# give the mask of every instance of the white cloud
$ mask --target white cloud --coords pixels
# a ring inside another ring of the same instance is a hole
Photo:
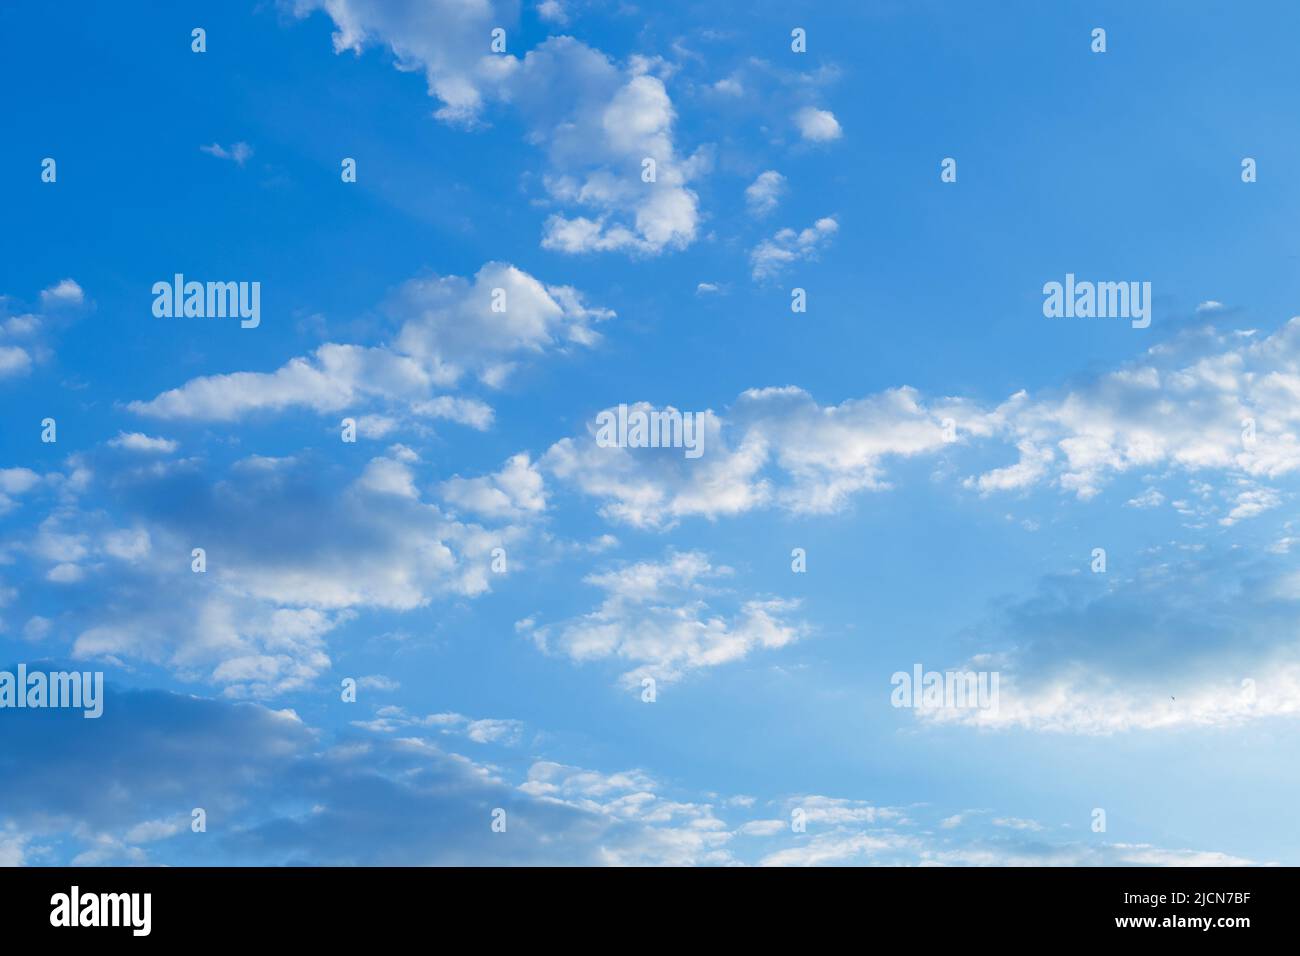
[[[1019,463],[972,479],[981,492],[1023,488],[1048,479],[1085,500],[1096,495],[1111,475],[1128,472],[1155,473],[1172,466],[1192,473],[1216,470],[1255,478],[1273,478],[1300,470],[1300,373],[1295,368],[1300,349],[1300,318],[1294,318],[1271,336],[1262,339],[1220,334],[1211,329],[1197,329],[1150,348],[1143,358],[1057,396],[1032,399],[1023,391],[1013,395],[991,417],[1002,423],[998,431],[1014,439],[1021,451]],[[1274,505],[1270,492],[1254,488],[1238,499],[1238,513],[1227,524]],[[1247,422],[1253,422],[1254,438],[1248,438]]]
[[[420,717],[408,714],[403,707],[396,706],[385,706],[378,711],[376,718],[368,721],[353,721],[354,725],[378,733],[389,733],[419,729],[437,730],[439,734],[461,736],[475,743],[485,744],[496,743],[511,746],[520,743],[524,730],[524,724],[520,721],[511,719],[483,718],[476,719],[454,712],[435,713]]]
[[[1233,506],[1227,515],[1220,520],[1221,525],[1229,526],[1241,520],[1255,517],[1280,505],[1282,500],[1281,494],[1274,489],[1263,487],[1249,487],[1236,493],[1233,499]]]
[[[770,238],[763,241],[751,251],[751,273],[754,280],[758,281],[775,277],[796,262],[815,259],[819,252],[827,247],[838,230],[837,220],[833,217],[825,217],[818,220],[811,226],[797,232],[790,228],[783,228]]]
[[[746,203],[751,214],[757,216],[765,216],[774,211],[786,189],[786,178],[776,170],[767,170],[759,175],[745,190]]]
[[[556,251],[578,253],[617,250],[650,255],[687,246],[695,240],[700,216],[697,196],[688,184],[708,170],[712,158],[706,149],[685,157],[678,154],[672,131],[677,116],[662,77],[654,74],[655,64],[637,59],[621,70],[600,53],[570,38],[553,38],[527,54],[513,79],[512,97],[532,118],[533,140],[547,145],[551,172],[543,179],[551,200],[585,210],[581,215],[552,214],[545,223],[542,246]],[[555,90],[572,98],[556,113]],[[654,181],[646,182],[646,160],[654,161]]]
[[[915,389],[901,388],[831,406],[820,406],[806,391],[792,387],[747,390],[725,417],[709,413],[704,419],[704,455],[693,461],[661,450],[598,447],[591,422],[585,435],[556,442],[541,459],[542,468],[601,501],[600,512],[609,519],[641,527],[666,528],[689,516],[715,518],[775,506],[798,513],[831,513],[844,507],[855,492],[889,488],[884,466],[890,458],[936,453],[948,446],[942,421],[951,417],[963,436],[989,436],[994,426],[986,415],[955,399],[925,404]],[[631,408],[650,408],[642,402]]]
[[[484,265],[472,280],[452,276],[410,280],[402,285],[384,307],[401,325],[393,344],[375,347],[329,343],[321,346],[310,356],[294,358],[274,372],[240,372],[200,377],[148,400],[129,403],[132,412],[162,419],[235,421],[254,413],[303,408],[320,413],[343,412],[366,402],[389,403],[409,419],[446,419],[483,430],[492,422],[491,408],[477,399],[433,394],[436,389],[454,387],[471,373],[490,387],[500,386],[519,362],[542,354],[595,345],[601,338],[593,326],[614,313],[585,305],[580,294],[568,286],[547,286],[513,266],[494,262]],[[370,416],[362,433],[385,435],[392,416]]]
[[[621,67],[604,54],[568,36],[551,37],[521,57],[488,51],[491,29],[517,21],[517,3],[430,1],[427,5],[391,4],[373,0],[296,0],[294,8],[299,17],[321,8],[335,21],[334,50],[360,53],[371,42],[389,46],[400,70],[423,70],[430,94],[442,102],[437,118],[466,126],[478,125],[489,102],[510,103],[529,125],[529,142],[546,148],[550,170],[543,180],[550,201],[580,208],[581,212],[552,214],[545,222],[542,246],[568,254],[617,250],[646,255],[685,247],[695,240],[699,221],[698,197],[688,184],[708,168],[709,152],[700,150],[688,157],[678,156],[672,132],[676,114],[662,78],[667,65],[657,59],[633,56]],[[555,22],[564,12],[558,2],[540,5],[539,14]],[[653,183],[642,180],[642,160],[652,158],[658,168]]]
[[[0,346],[0,378],[21,376],[29,372],[33,364],[31,356],[23,347],[11,346]]]
[[[804,139],[811,142],[827,142],[839,139],[842,135],[841,126],[832,112],[811,107],[805,107],[796,112],[794,121]]]
[[[489,46],[491,31],[496,27],[512,27],[517,19],[518,3],[483,0],[429,0],[419,3],[392,3],[385,0],[293,0],[294,14],[303,18],[315,10],[325,10],[337,27],[332,39],[335,52],[361,54],[366,46],[375,42],[389,47],[401,71],[423,71],[430,94],[443,103],[435,115],[444,121],[467,125],[477,122],[486,98],[492,95],[493,87],[516,67],[515,57],[491,53]]]
[[[14,314],[10,313],[8,296],[0,295],[0,380],[27,375],[38,365],[49,360],[53,353],[47,341],[50,316],[64,316],[77,310],[87,303],[84,291],[77,282],[70,278],[66,278],[40,291],[40,314],[25,312]]]
[[[521,548],[525,532],[509,523],[493,528],[456,521],[419,495],[416,473],[420,460],[400,444],[369,461],[350,483],[339,485],[318,472],[310,461],[249,457],[214,475],[202,459],[140,463],[113,458],[97,465],[129,509],[114,526],[101,511],[83,511],[70,501],[17,546],[29,556],[35,572],[65,588],[87,588],[64,601],[59,630],[72,635],[72,655],[82,659],[147,662],[170,668],[183,679],[210,681],[232,696],[268,696],[309,686],[331,665],[325,638],[362,609],[413,610],[440,599],[476,597],[488,590],[492,578],[490,553],[494,547]],[[201,586],[177,590],[173,583],[178,564],[187,575],[191,547],[204,547],[208,564]],[[179,493],[203,505],[179,512],[168,505]]]
[[[120,432],[117,437],[109,441],[110,446],[138,452],[168,454],[175,452],[179,446],[175,440],[149,436],[138,432]]]
[[[563,4],[558,0],[541,0],[536,5],[536,10],[540,18],[547,22],[562,25],[567,23],[569,18]]]
[[[221,159],[227,159],[235,162],[238,166],[243,167],[248,159],[254,154],[251,146],[244,142],[236,142],[228,149],[216,143],[199,147],[200,151]]]
[[[1098,736],[1139,731],[1167,731],[1196,728],[1227,727],[1267,718],[1294,718],[1300,715],[1300,663],[1261,665],[1251,669],[1253,685],[1242,685],[1241,680],[1209,679],[1192,684],[1180,679],[1176,695],[1164,694],[1152,680],[1118,683],[1097,670],[1065,673],[1019,687],[1013,674],[1003,673],[997,709],[917,708],[918,718],[938,723],[957,723],[990,730],[1022,729],[1037,732]]]
[[[718,601],[717,581],[730,575],[730,568],[712,566],[704,554],[689,552],[669,555],[664,562],[642,562],[584,579],[605,592],[605,598],[595,611],[553,627],[524,626],[522,630],[544,651],[563,654],[575,661],[614,659],[637,666],[620,677],[624,686],[640,690],[642,678],[650,677],[661,683],[678,680],[690,671],[737,661],[759,648],[774,649],[788,645],[807,632],[805,625],[787,622],[788,615],[799,607],[796,600],[751,598],[732,603],[739,605],[729,617],[714,611],[710,603]]]
[[[544,511],[546,507],[543,477],[524,452],[510,458],[499,472],[491,475],[469,479],[454,477],[441,485],[443,497],[453,507],[489,518],[515,520]]]
[[[1151,508],[1158,507],[1166,501],[1165,496],[1157,489],[1153,487],[1147,489],[1141,494],[1126,502],[1126,506],[1137,508]]]
[[[62,280],[55,285],[46,289],[41,292],[41,303],[43,308],[51,308],[63,305],[80,305],[84,303],[84,293],[81,287],[73,280],[68,278]]]

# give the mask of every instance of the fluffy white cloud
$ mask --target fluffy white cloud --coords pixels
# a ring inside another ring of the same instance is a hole
[[[830,513],[843,507],[854,492],[888,488],[885,467],[889,459],[936,453],[950,445],[943,423],[951,418],[955,437],[990,436],[995,423],[964,401],[946,400],[925,404],[915,389],[903,388],[824,407],[798,387],[749,389],[723,418],[711,413],[704,417],[704,452],[698,459],[686,459],[679,450],[601,447],[595,441],[595,425],[589,422],[587,435],[557,441],[540,460],[543,468],[588,495],[601,499],[600,513],[610,519],[641,527],[669,527],[686,516],[715,518],[775,506],[795,512]],[[643,402],[631,408],[649,410]]]
[[[470,125],[476,122],[493,87],[515,66],[514,58],[493,53],[489,47],[492,29],[513,27],[518,19],[518,0],[398,0],[293,0],[293,13],[302,18],[319,9],[331,16],[336,28],[332,41],[336,53],[351,52],[359,56],[367,45],[380,44],[389,47],[400,70],[423,72],[430,94],[443,103],[436,115],[446,121]]]
[[[40,485],[42,480],[40,475],[30,469],[24,467],[0,468],[0,516],[16,507],[15,497],[25,494]]]
[[[579,209],[578,215],[552,214],[545,223],[542,245],[560,252],[575,253],[618,250],[648,255],[685,247],[695,240],[700,217],[697,194],[688,185],[710,167],[710,151],[701,149],[689,156],[679,155],[674,138],[675,109],[665,86],[661,63],[634,57],[625,68],[614,65],[605,55],[567,37],[552,38],[527,54],[512,79],[511,97],[530,118],[533,141],[546,146],[550,169],[543,181],[551,201]],[[653,163],[654,179],[648,183],[647,159]]]
[[[543,477],[524,452],[510,458],[498,473],[471,479],[455,477],[444,483],[442,489],[443,499],[454,508],[477,514],[487,518],[517,520],[527,515],[543,512],[546,507]]]
[[[47,308],[70,305],[80,305],[84,303],[84,292],[77,282],[68,277],[41,292],[41,301],[42,307]]]
[[[818,220],[811,226],[800,231],[789,228],[783,228],[770,238],[762,241],[750,253],[752,278],[757,281],[768,279],[779,275],[794,263],[813,259],[827,246],[838,231],[838,223],[834,217],[825,217]]]
[[[1020,489],[1048,480],[1086,500],[1097,494],[1111,476],[1127,472],[1154,473],[1172,466],[1189,472],[1222,471],[1255,479],[1274,478],[1300,470],[1300,318],[1293,319],[1271,336],[1223,333],[1207,328],[1190,331],[1149,349],[1143,358],[1060,395],[1034,399],[1024,392],[1016,393],[994,412],[1002,433],[1012,438],[1020,450],[1020,462],[971,479],[971,485],[983,492]],[[1278,503],[1271,491],[1252,487],[1242,492],[1227,523],[1251,516]]]
[[[660,682],[677,680],[690,671],[736,661],[761,648],[779,648],[795,641],[807,631],[803,624],[787,622],[787,616],[799,607],[795,600],[753,598],[736,602],[739,606],[729,617],[712,609],[720,594],[716,582],[732,574],[729,568],[712,566],[704,554],[690,552],[669,555],[663,562],[641,562],[612,571],[588,576],[586,582],[605,591],[605,598],[594,612],[556,626],[535,627],[529,621],[520,628],[544,651],[560,653],[578,662],[611,658],[638,665],[620,677],[625,686],[640,689],[642,679],[649,676]]]
[[[471,598],[488,591],[493,547],[517,548],[526,532],[508,523],[494,529],[457,521],[420,496],[416,455],[402,446],[394,446],[341,486],[317,472],[311,461],[250,457],[213,476],[202,459],[140,462],[134,457],[99,464],[121,505],[115,519],[68,502],[13,546],[27,555],[33,572],[78,594],[61,599],[60,631],[71,635],[73,656],[84,659],[147,662],[167,667],[183,679],[212,682],[234,696],[269,696],[308,686],[331,665],[326,638],[364,609],[407,611],[444,598]],[[206,574],[191,574],[190,553],[195,546],[206,551]]]
[[[29,374],[35,366],[49,360],[53,353],[47,341],[52,316],[55,320],[73,313],[86,304],[85,292],[74,279],[66,278],[40,291],[40,309],[38,313],[12,311],[10,297],[0,294],[0,381]]]
[[[9,345],[0,347],[0,378],[9,377],[17,377],[30,371],[32,364],[31,356],[23,347]]]
[[[745,191],[745,199],[750,213],[756,216],[764,216],[774,211],[786,189],[786,178],[776,170],[767,170],[759,175]]]
[[[549,167],[544,182],[550,201],[579,209],[575,214],[553,213],[545,222],[542,246],[569,254],[616,250],[648,255],[685,247],[695,240],[699,221],[698,197],[688,184],[706,170],[710,158],[707,150],[681,157],[673,141],[675,110],[663,81],[669,69],[659,60],[636,56],[620,67],[601,52],[567,36],[551,37],[522,57],[488,50],[491,30],[517,22],[518,2],[435,0],[426,4],[382,2],[378,0],[296,0],[293,8],[299,17],[321,8],[330,15],[336,27],[334,50],[359,53],[370,43],[385,45],[394,53],[399,69],[424,71],[430,94],[442,101],[437,117],[454,123],[477,125],[490,101],[515,106],[529,127],[529,141],[546,148]],[[559,3],[547,3],[538,12],[555,21],[564,15]],[[657,172],[652,182],[643,180],[643,160],[653,160]]]
[[[108,441],[110,446],[127,450],[148,453],[170,454],[176,451],[179,446],[177,441],[158,437],[153,437],[137,432],[120,432],[117,437]]]
[[[541,0],[536,5],[536,9],[540,18],[548,22],[562,25],[568,22],[568,16],[563,4],[558,0]]]
[[[796,112],[794,121],[802,137],[807,141],[820,143],[838,140],[842,135],[841,127],[833,112],[812,107],[805,107]]]
[[[373,347],[328,343],[309,356],[294,358],[274,372],[241,372],[199,377],[149,400],[129,403],[132,412],[156,418],[234,422],[252,413],[302,408],[324,413],[352,410],[361,403],[380,402],[415,420],[445,419],[481,429],[492,422],[491,408],[477,399],[434,394],[436,389],[456,387],[470,373],[489,386],[500,386],[518,362],[547,353],[592,346],[600,339],[593,325],[612,316],[608,310],[587,307],[578,292],[568,286],[547,286],[513,266],[494,262],[484,265],[472,280],[458,277],[415,278],[403,284],[384,307],[401,325],[393,344]],[[361,434],[384,435],[392,417],[370,416]]]

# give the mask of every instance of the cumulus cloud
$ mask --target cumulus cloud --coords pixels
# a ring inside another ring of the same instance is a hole
[[[454,508],[494,519],[518,520],[529,514],[538,514],[546,509],[546,501],[543,477],[526,453],[520,453],[510,458],[499,472],[491,475],[467,479],[457,476],[443,483],[442,492],[445,501]]]
[[[127,408],[140,415],[169,420],[235,421],[255,413],[274,413],[297,407],[325,414],[351,410],[364,403],[377,403],[411,420],[445,419],[483,430],[492,422],[492,409],[477,398],[435,394],[438,389],[454,388],[469,374],[491,387],[502,385],[517,364],[540,355],[595,345],[601,339],[594,326],[613,315],[607,310],[586,306],[579,292],[567,286],[547,286],[513,266],[494,262],[484,265],[472,280],[454,276],[412,279],[401,286],[383,308],[401,326],[392,344],[372,347],[331,343],[320,346],[311,356],[294,358],[274,372],[239,372],[199,377],[148,400],[131,402]],[[386,435],[392,428],[382,427],[387,418],[371,416],[362,434]]]
[[[0,516],[16,507],[16,498],[38,487],[42,480],[40,475],[31,469],[23,467],[14,468],[0,468]]]
[[[1209,328],[1192,331],[1150,348],[1141,359],[1056,395],[1033,398],[1023,391],[1012,396],[993,413],[1021,451],[1018,463],[972,478],[970,485],[984,492],[1022,489],[1048,480],[1086,500],[1096,495],[1111,477],[1127,472],[1156,473],[1170,466],[1191,473],[1221,471],[1254,479],[1277,478],[1300,468],[1300,320],[1296,317],[1268,338],[1224,334]],[[1231,522],[1275,505],[1271,492],[1257,488],[1244,491]]]
[[[753,598],[728,601],[737,607],[729,616],[715,611],[711,605],[728,597],[717,585],[732,573],[728,567],[714,567],[703,553],[672,553],[661,562],[642,562],[586,577],[585,582],[606,592],[601,605],[591,613],[555,626],[536,627],[529,621],[521,628],[542,650],[564,655],[575,661],[611,659],[638,665],[619,678],[626,687],[640,689],[642,678],[650,677],[660,682],[676,681],[690,671],[740,660],[756,650],[781,648],[795,641],[808,630],[805,625],[787,620],[799,605],[799,601],[773,598]]]
[[[72,279],[66,278],[40,291],[39,311],[21,311],[9,296],[0,295],[0,381],[27,375],[37,366],[49,360],[54,355],[49,341],[52,328],[87,305],[86,295],[80,285]]]
[[[811,226],[799,231],[789,228],[783,228],[770,238],[763,241],[750,252],[752,278],[757,281],[773,278],[787,270],[792,264],[813,259],[828,246],[838,230],[837,220],[833,217],[825,217],[818,220]]]
[[[85,660],[150,663],[168,668],[183,680],[213,683],[231,696],[272,696],[308,686],[331,665],[327,637],[364,610],[410,611],[440,599],[472,598],[489,590],[491,549],[518,545],[526,532],[509,523],[490,528],[456,520],[422,497],[416,475],[419,463],[408,449],[395,445],[388,454],[374,457],[348,481],[321,471],[311,459],[248,457],[215,474],[202,460],[100,463],[119,503],[114,516],[67,503],[13,545],[27,555],[31,571],[59,587],[79,590],[73,595],[43,594],[39,588],[23,589],[24,614],[60,611],[60,632],[70,635],[72,656]],[[205,549],[206,573],[191,573],[191,548]]]
[[[746,204],[751,214],[759,217],[767,215],[774,211],[786,189],[786,178],[776,170],[767,170],[759,175],[745,191]]]
[[[112,447],[145,453],[171,454],[178,449],[179,443],[173,440],[157,437],[153,437],[137,432],[119,432],[119,435],[107,443]]]
[[[523,56],[488,51],[488,39],[493,28],[515,23],[518,17],[518,3],[478,0],[470,4],[441,0],[426,5],[392,4],[369,0],[296,0],[293,11],[300,17],[322,9],[335,21],[334,50],[359,53],[371,43],[389,47],[400,69],[424,71],[430,94],[442,103],[435,115],[445,121],[469,126],[478,125],[489,102],[511,104],[529,126],[529,142],[545,147],[549,168],[543,180],[548,200],[575,210],[550,214],[544,225],[542,246],[568,254],[616,250],[646,255],[684,247],[695,241],[700,217],[697,194],[688,185],[710,165],[707,149],[681,156],[674,141],[675,110],[663,80],[668,68],[658,59],[634,56],[620,66],[600,51],[567,36],[549,38]],[[538,12],[554,22],[564,15],[559,3],[547,3]],[[655,178],[646,182],[643,161],[655,163]]]
[[[816,143],[830,142],[839,139],[842,135],[841,126],[832,112],[812,107],[804,107],[794,114],[794,122],[804,140]]]
[[[546,145],[549,170],[543,180],[550,200],[574,208],[577,214],[554,213],[545,222],[542,246],[559,252],[580,253],[619,250],[643,255],[683,248],[695,241],[700,217],[698,196],[689,184],[708,170],[712,154],[703,148],[686,157],[678,153],[673,130],[677,115],[657,62],[636,57],[625,67],[617,67],[603,54],[567,37],[552,38],[526,55],[513,79],[512,98],[531,119],[533,141]]]
[[[53,308],[69,305],[80,305],[84,303],[85,297],[82,289],[73,279],[67,278],[40,292],[41,303],[43,308]]]
[[[666,528],[689,516],[716,518],[773,506],[799,513],[828,513],[841,509],[856,492],[889,488],[885,467],[889,460],[939,452],[950,444],[943,423],[950,418],[962,437],[991,435],[994,425],[985,414],[958,399],[925,403],[915,389],[901,388],[831,406],[820,406],[809,393],[795,386],[746,390],[724,417],[710,413],[704,417],[705,453],[698,459],[685,459],[678,450],[602,447],[596,444],[594,424],[588,423],[587,434],[555,443],[541,459],[542,468],[601,502],[600,512],[609,519],[641,527]],[[649,410],[643,402],[631,408]]]

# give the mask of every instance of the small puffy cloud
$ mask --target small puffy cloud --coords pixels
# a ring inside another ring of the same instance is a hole
[[[733,599],[734,611],[728,616],[712,607],[723,596],[718,583],[732,574],[730,568],[713,566],[702,553],[671,553],[663,562],[641,562],[587,577],[585,582],[606,592],[601,605],[591,613],[553,627],[525,625],[522,629],[543,651],[561,654],[577,662],[610,659],[636,666],[621,676],[623,686],[639,689],[643,678],[650,677],[661,682],[676,681],[689,672],[740,660],[756,650],[782,648],[806,633],[806,626],[788,621],[789,615],[799,607],[799,601],[768,598]]]
[[[819,143],[834,141],[842,136],[841,126],[832,112],[812,107],[804,107],[794,114],[794,121],[803,139],[810,142]]]
[[[559,0],[541,0],[536,5],[537,14],[543,21],[559,25],[567,24],[569,18],[564,6]]]
[[[41,292],[41,303],[43,308],[52,308],[67,305],[80,305],[84,303],[84,293],[81,287],[73,280],[69,278],[63,280]]]
[[[41,291],[39,312],[12,312],[9,297],[0,294],[0,381],[27,375],[37,366],[49,360],[54,353],[48,340],[50,328],[59,326],[60,321],[86,305],[86,296],[80,285],[71,278],[65,278]]]
[[[109,446],[137,452],[161,454],[170,454],[176,451],[179,446],[177,441],[158,437],[153,437],[137,432],[120,432],[117,437],[109,441]]]
[[[41,482],[41,476],[31,469],[24,467],[17,467],[13,468],[0,468],[0,496],[7,495],[21,495],[38,486]]]
[[[838,221],[833,217],[825,217],[818,220],[811,226],[799,231],[789,228],[782,229],[770,238],[763,241],[751,251],[751,273],[754,280],[759,281],[772,278],[783,272],[793,263],[814,259],[821,250],[827,247],[838,230]]]
[[[1147,489],[1139,495],[1126,502],[1126,506],[1140,509],[1153,508],[1160,506],[1166,501],[1165,496],[1157,489],[1153,487]]]
[[[526,453],[520,453],[510,458],[499,472],[485,476],[467,479],[457,476],[442,484],[442,494],[445,501],[454,508],[492,519],[518,520],[527,515],[541,513],[547,508],[543,477]]]
[[[767,215],[774,211],[786,189],[786,178],[780,173],[774,170],[767,170],[759,175],[745,190],[745,200],[751,214],[759,217]]]
[[[738,97],[743,96],[745,91],[744,86],[738,77],[733,75],[719,80],[712,84],[711,89],[720,94],[730,97]]]
[[[517,361],[550,352],[595,345],[601,337],[594,326],[614,315],[608,310],[587,306],[578,292],[569,286],[547,286],[525,272],[505,263],[489,262],[471,280],[455,277],[412,279],[402,285],[384,308],[403,323],[393,347],[418,362],[437,382],[451,385],[467,374],[474,374],[491,386],[501,384]]]
[[[29,372],[33,364],[31,356],[26,349],[18,346],[6,345],[0,345],[0,379],[8,377],[18,377]]]

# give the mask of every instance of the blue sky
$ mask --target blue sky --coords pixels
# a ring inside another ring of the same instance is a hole
[[[1300,14],[1286,4],[1129,4],[781,3],[665,7],[610,1],[142,3],[130,11],[20,3],[1,10],[4,141],[0,170],[0,666],[104,671],[105,714],[3,709],[0,861],[12,863],[1154,864],[1300,862],[1293,815],[1299,777],[1300,329],[1291,165],[1300,157],[1289,62]],[[596,415],[636,403],[707,415],[704,453],[597,445]],[[891,675],[914,667],[998,673],[998,709],[891,707]],[[260,320],[154,316],[152,286],[179,273],[194,281],[260,282]],[[1044,317],[1043,286],[1065,279],[1151,283],[1152,320]]]

